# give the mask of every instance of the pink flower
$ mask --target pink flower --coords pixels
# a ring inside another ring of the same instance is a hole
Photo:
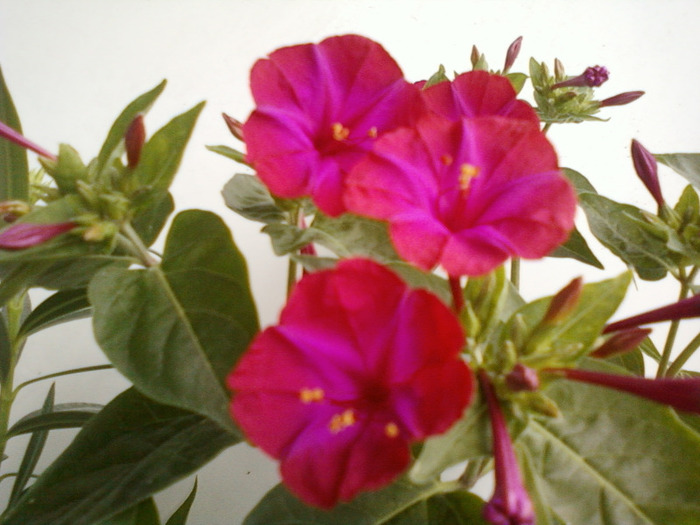
[[[72,222],[61,222],[63,223],[45,224],[23,223],[16,223],[8,227],[0,232],[0,249],[9,250],[17,250],[29,248],[43,243],[67,232],[74,228],[76,224]]]
[[[297,283],[277,325],[260,332],[227,380],[234,393],[230,412],[250,440],[270,455],[281,460],[281,476],[291,491],[307,502],[325,509],[352,498],[360,491],[376,489],[393,481],[410,462],[410,443],[445,431],[458,419],[471,399],[473,384],[470,371],[459,355],[465,338],[458,320],[438,298],[424,290],[410,290],[395,274],[369,259],[342,260],[335,268],[306,275]]]
[[[345,211],[341,196],[343,178],[356,162],[363,157],[379,134],[402,125],[409,125],[423,109],[418,88],[405,81],[398,65],[379,44],[356,34],[328,38],[319,44],[299,45],[280,49],[255,64],[251,72],[251,88],[257,107],[242,128],[247,148],[247,159],[273,194],[285,198],[297,198],[310,195],[318,207],[326,214],[336,216]]]
[[[427,271],[439,264],[452,276],[486,274],[510,257],[541,258],[566,240],[574,225],[576,202],[574,190],[558,169],[556,153],[544,135],[529,122],[503,117],[480,117],[452,122],[438,115],[430,115],[422,119],[414,129],[399,129],[379,138],[371,154],[358,164],[347,178],[345,200],[348,211],[389,222],[391,238],[399,256]]]
[[[535,127],[539,127],[539,119],[533,108],[526,102],[516,98],[517,94],[508,78],[480,70],[476,70],[459,75],[451,82],[441,82],[423,90],[422,95],[429,109],[454,121],[458,121],[463,117],[492,116],[497,115],[531,122]]]
[[[493,438],[493,448],[495,475],[495,485],[494,494],[484,508],[484,519],[495,525],[535,525],[535,519],[533,506],[529,496],[523,484],[512,443],[508,431],[505,419],[502,413],[492,385],[486,372],[482,369],[479,374],[480,381],[488,407]]]

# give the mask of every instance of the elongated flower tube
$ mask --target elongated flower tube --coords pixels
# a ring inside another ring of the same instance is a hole
[[[25,249],[42,244],[73,229],[77,225],[72,222],[63,222],[61,223],[45,224],[23,223],[15,223],[0,232],[0,249],[9,250],[18,250]]]
[[[488,407],[493,438],[493,448],[495,475],[495,488],[492,496],[485,506],[483,515],[486,520],[495,525],[535,525],[535,518],[533,506],[522,480],[514,450],[508,431],[505,419],[502,413],[492,384],[485,370],[479,370],[479,379]]]
[[[10,141],[24,148],[32,151],[43,157],[53,160],[56,160],[56,156],[39,146],[25,138],[24,136],[6,124],[0,121],[0,137]]]
[[[599,102],[599,107],[604,107],[625,105],[635,101],[646,93],[643,91],[631,91],[629,92],[624,92],[614,96],[604,99]]]
[[[607,68],[600,66],[590,66],[580,75],[555,84],[551,86],[551,89],[556,89],[564,87],[598,87],[608,80],[609,74]]]
[[[329,38],[318,44],[306,44],[279,49],[255,64],[251,72],[251,88],[257,107],[243,126],[243,135],[247,148],[247,159],[273,194],[283,198],[310,196],[320,210],[335,217],[345,211],[342,196],[342,182],[347,173],[369,150],[377,136],[396,127],[411,124],[424,109],[418,88],[404,80],[402,72],[391,56],[377,43],[359,35],[344,35]]]
[[[654,379],[605,373],[579,369],[557,368],[559,369],[545,369],[544,371],[561,375],[571,380],[598,385],[622,391],[660,403],[668,405],[678,410],[700,414],[700,378],[668,378]]]
[[[681,319],[700,317],[700,294],[699,294],[683,300],[640,314],[612,323],[606,326],[603,333],[609,333],[653,323]]]
[[[657,203],[659,207],[663,206],[665,201],[662,194],[658,177],[658,171],[657,162],[654,156],[640,143],[634,138],[631,144],[631,153],[635,170],[637,174]]]
[[[332,269],[308,274],[297,283],[276,325],[259,333],[227,380],[234,393],[230,411],[250,441],[280,461],[281,478],[293,493],[311,505],[328,508],[354,497],[358,492],[381,488],[399,476],[410,463],[410,443],[447,430],[459,418],[472,397],[473,381],[469,368],[459,356],[465,337],[456,316],[435,296],[424,290],[410,290],[393,272],[367,259],[346,259]]]
[[[594,358],[605,359],[612,356],[622,354],[630,351],[637,347],[648,337],[652,330],[647,328],[639,328],[636,327],[618,331],[612,334],[605,342],[590,353],[589,356]]]

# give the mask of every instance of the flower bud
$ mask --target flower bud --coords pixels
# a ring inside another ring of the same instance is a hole
[[[565,75],[565,72],[563,64],[558,58],[555,58],[554,63],[554,71],[555,79],[563,79]]]
[[[242,132],[243,125],[240,121],[222,112],[222,116],[229,130],[236,139],[243,141],[243,130]]]
[[[503,72],[504,74],[508,72],[514,63],[520,51],[522,41],[523,37],[521,35],[510,45],[507,51]]]
[[[9,223],[16,221],[21,216],[25,215],[31,211],[31,206],[26,202],[18,200],[10,200],[6,201],[0,202],[0,215],[3,221]]]
[[[146,134],[143,117],[143,115],[137,115],[133,120],[126,132],[124,136],[128,167],[132,169],[136,167],[139,161],[142,148],[145,142]]]
[[[663,207],[664,202],[659,183],[657,169],[657,162],[654,156],[636,140],[632,139],[631,150],[634,167],[637,174],[653,197],[657,203],[659,207]]]
[[[598,87],[608,80],[609,74],[607,68],[600,66],[593,66],[588,68],[580,75],[555,84],[551,86],[551,89],[556,89],[564,87]]]
[[[599,107],[604,107],[625,105],[630,103],[636,100],[646,93],[643,91],[631,91],[621,93],[612,97],[607,98],[599,102]]]
[[[601,345],[593,351],[590,355],[592,357],[603,359],[617,355],[623,354],[636,348],[648,337],[652,330],[648,328],[631,328],[629,329],[620,331],[615,333],[610,337]]]
[[[76,226],[74,222],[61,222],[63,223],[46,224],[24,223],[16,223],[3,230],[0,234],[0,249],[9,250],[18,250],[30,248],[44,243],[71,230]]]
[[[521,363],[516,363],[512,370],[505,377],[505,382],[508,389],[514,392],[527,391],[536,391],[539,387],[539,380],[537,372],[533,369]]]
[[[573,280],[553,297],[543,319],[543,324],[557,324],[565,319],[576,307],[579,301],[582,289],[582,279],[579,277]]]
[[[470,59],[473,68],[475,68],[481,56],[476,45],[473,45],[472,47]]]

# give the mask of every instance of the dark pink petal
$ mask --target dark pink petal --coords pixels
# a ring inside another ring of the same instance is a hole
[[[376,137],[388,130],[411,123],[424,110],[418,88],[405,81],[397,64],[379,44],[358,35],[346,35],[327,39],[318,44],[307,44],[279,49],[255,64],[251,73],[251,88],[257,107],[243,127],[243,134],[247,147],[247,159],[273,194],[286,198],[310,196],[324,213],[335,216],[345,211],[342,199],[342,183],[347,172],[369,151]]]
[[[3,230],[0,234],[0,249],[11,250],[17,250],[29,248],[43,243],[63,234],[75,228],[76,224],[72,222],[62,222],[64,223],[44,224],[22,223],[16,223]]]
[[[451,82],[442,82],[424,89],[421,93],[429,109],[454,121],[459,121],[462,117],[493,116],[500,116],[528,121],[535,126],[539,126],[539,119],[536,113],[528,103],[516,99],[517,94],[508,78],[480,70],[464,73],[458,76]]]

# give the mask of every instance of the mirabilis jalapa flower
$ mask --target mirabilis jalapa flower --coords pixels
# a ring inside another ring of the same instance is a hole
[[[461,415],[472,397],[473,381],[470,370],[459,355],[465,338],[458,320],[438,298],[425,290],[410,290],[393,272],[367,259],[350,259],[339,262],[335,268],[306,275],[297,283],[277,325],[260,332],[227,381],[234,394],[230,412],[251,441],[272,456],[281,460],[281,475],[289,489],[306,502],[326,509],[363,491],[377,489],[393,481],[410,462],[410,443],[447,430]]]
[[[359,35],[344,35],[329,38],[317,44],[305,44],[278,49],[254,65],[250,82],[256,108],[245,123],[242,130],[247,149],[247,159],[273,194],[283,198],[310,196],[319,209],[328,215],[337,216],[346,210],[342,200],[342,180],[354,164],[365,155],[378,135],[402,125],[410,125],[423,108],[418,87],[408,83],[393,58],[377,43]]]

